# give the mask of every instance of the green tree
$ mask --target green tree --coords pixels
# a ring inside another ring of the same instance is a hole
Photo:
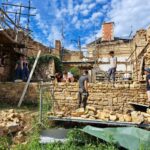
[[[72,69],[71,67],[69,71],[73,74],[76,79],[79,79],[80,73],[80,69],[77,67],[72,67]]]

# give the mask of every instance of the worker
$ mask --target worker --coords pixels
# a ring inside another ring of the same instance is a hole
[[[110,58],[109,57],[110,67],[108,71],[108,81],[110,81],[111,76],[114,83],[115,81],[115,76],[117,65],[117,57],[114,56],[114,51],[111,51],[109,52]]]
[[[147,95],[149,104],[150,106],[150,68],[146,68],[145,67],[144,72],[146,76],[146,85]]]
[[[71,72],[64,71],[63,73],[63,77],[62,81],[65,82],[74,82],[74,78]]]
[[[23,56],[23,80],[26,81],[27,81],[29,76],[29,72],[28,61],[26,56]]]
[[[79,109],[82,103],[84,108],[85,109],[86,109],[87,101],[89,95],[88,90],[88,83],[89,81],[88,76],[88,72],[89,71],[85,70],[79,79],[79,91],[78,95],[79,101],[79,107],[78,105]]]
[[[67,71],[64,71],[63,74],[62,82],[69,82],[68,75]]]
[[[74,78],[72,73],[70,72],[68,72],[67,76],[68,74],[68,78],[69,82],[74,82]]]
[[[55,74],[55,78],[57,82],[61,82],[62,80],[62,74],[59,72]]]
[[[23,80],[23,57],[22,54],[16,64],[15,68],[15,72],[16,76],[15,74],[15,80],[19,79]]]

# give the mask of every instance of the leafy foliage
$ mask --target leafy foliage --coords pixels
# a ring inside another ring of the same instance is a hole
[[[77,67],[72,67],[72,69],[71,67],[69,71],[73,74],[76,79],[78,79],[80,75],[80,69]]]
[[[0,137],[0,150],[5,150],[9,148],[10,143],[8,138],[6,137]]]
[[[40,57],[38,61],[37,66],[41,66],[40,65],[49,63],[52,59],[54,59],[56,72],[61,72],[62,70],[62,68],[63,66],[61,61],[58,57],[50,55],[44,55],[40,56]],[[29,62],[29,63],[30,68],[33,64],[36,58],[35,56],[31,57],[28,58]]]

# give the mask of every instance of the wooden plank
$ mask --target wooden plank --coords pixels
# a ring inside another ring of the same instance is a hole
[[[36,66],[41,53],[41,50],[39,50],[35,61],[31,71],[29,77],[25,86],[21,97],[18,104],[18,107],[20,107],[22,103],[26,92],[29,85],[31,79]]]
[[[140,67],[139,77],[139,81],[143,80],[142,75],[144,64],[144,55],[141,60]]]

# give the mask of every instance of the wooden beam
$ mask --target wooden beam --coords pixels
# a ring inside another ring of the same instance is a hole
[[[24,99],[24,97],[26,93],[28,87],[31,79],[36,66],[41,53],[41,50],[39,50],[35,61],[31,71],[29,77],[25,86],[22,94],[18,104],[18,107],[20,107]]]
[[[33,7],[29,6],[31,7],[22,5],[12,4],[6,3],[2,3],[2,5],[6,5],[7,7],[7,5],[12,6],[21,7],[28,8],[35,9],[37,8]]]

